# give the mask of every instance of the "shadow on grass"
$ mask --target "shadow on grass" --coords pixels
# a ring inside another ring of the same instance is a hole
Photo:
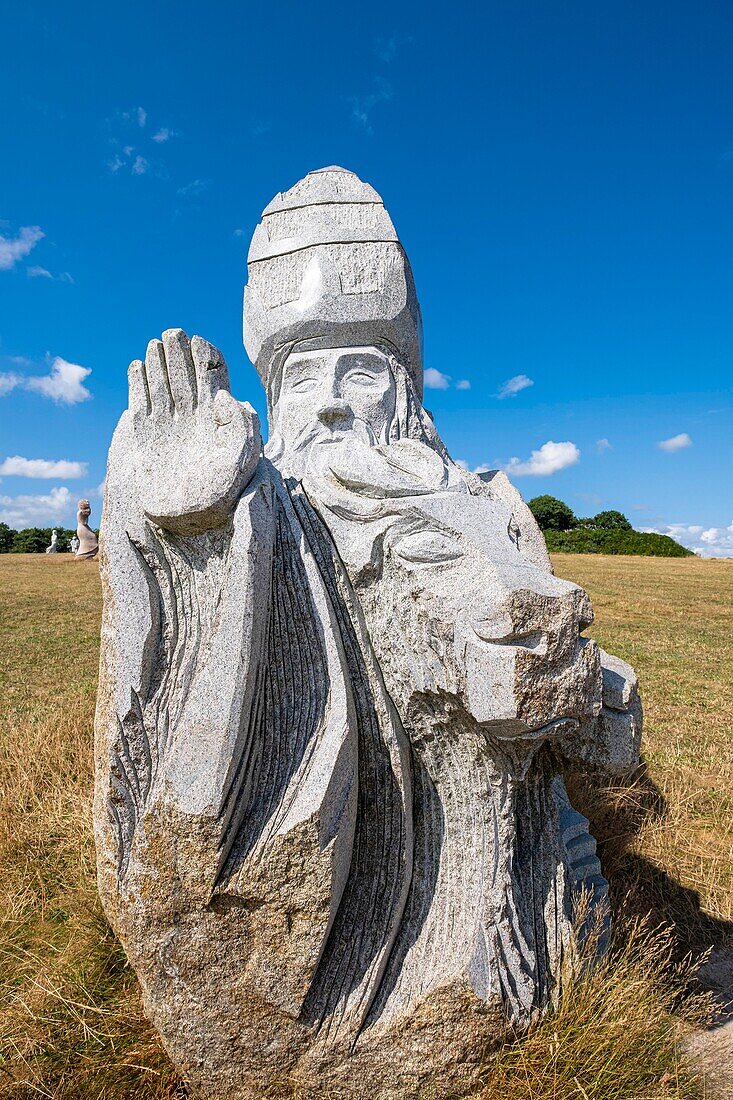
[[[657,824],[662,828],[667,824],[670,812],[664,796],[649,775],[646,761],[642,758],[641,765],[625,778],[610,780],[580,772],[570,772],[566,778],[569,793],[574,806],[588,818],[597,841],[603,871],[609,882],[613,912],[626,918],[647,918],[651,927],[666,927],[670,933],[674,961],[679,962],[686,958],[699,959],[708,951],[729,953],[733,946],[733,923],[705,912],[698,891],[683,885],[659,865],[635,850],[635,844],[643,828]],[[733,1002],[733,988],[720,994],[705,978],[707,969],[704,965],[699,975],[702,986],[714,992],[718,1004],[727,992]],[[685,835],[683,842],[691,846],[695,840]]]

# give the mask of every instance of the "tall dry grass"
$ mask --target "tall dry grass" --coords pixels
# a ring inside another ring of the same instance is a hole
[[[733,594],[733,568],[692,561],[568,558],[559,563],[558,572],[586,584],[599,612],[595,635],[641,668],[648,716],[648,770],[630,784],[601,788],[576,780],[578,791],[595,817],[618,897],[631,890],[628,910],[653,912],[651,925],[620,924],[614,949],[602,966],[586,973],[564,995],[557,1010],[519,1043],[508,1042],[485,1066],[482,1100],[647,1100],[702,1097],[703,1090],[680,1056],[680,1039],[696,1006],[685,1000],[680,935],[652,931],[657,919],[682,916],[683,940],[701,947],[724,934],[730,911],[730,821],[708,790],[730,797],[730,740],[725,740],[723,718],[733,710],[721,651],[732,626],[721,593]],[[70,1100],[170,1100],[184,1094],[142,1012],[136,981],[103,918],[96,895],[91,820],[93,710],[97,669],[100,594],[96,564],[12,555],[0,559],[0,1097]]]

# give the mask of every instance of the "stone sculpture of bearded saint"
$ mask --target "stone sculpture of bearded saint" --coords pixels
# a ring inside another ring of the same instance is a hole
[[[195,1097],[285,1096],[290,1085],[316,1095],[406,1097],[428,1083],[437,1097],[467,1095],[486,1046],[552,1005],[573,955],[581,893],[592,914],[603,910],[607,893],[585,820],[570,807],[560,775],[566,759],[618,770],[632,765],[638,753],[640,713],[633,671],[582,636],[593,615],[584,591],[554,576],[534,518],[501,472],[480,480],[453,463],[422,405],[421,328],[410,268],[379,195],[349,172],[334,168],[311,174],[268,206],[251,245],[245,307],[245,344],[267,388],[271,436],[263,455],[256,414],[231,396],[224,359],[207,341],[170,329],[130,369],[130,403],[112,440],[101,542],[105,607],[97,733],[96,829],[101,898],[140,979],[147,1011]]]

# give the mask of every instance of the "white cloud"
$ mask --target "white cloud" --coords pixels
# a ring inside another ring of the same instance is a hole
[[[655,527],[642,527],[642,531],[666,535],[703,557],[733,557],[733,521],[729,526],[712,527],[705,529],[703,525],[677,523]]]
[[[148,171],[149,163],[146,158],[140,155],[137,155],[132,165],[131,170],[133,174],[142,175]]]
[[[46,376],[37,376],[24,379],[24,388],[37,392],[59,403],[71,405],[88,399],[92,396],[88,389],[83,385],[83,380],[91,374],[91,369],[67,361],[57,356],[52,361],[50,374]]]
[[[544,444],[537,450],[533,450],[530,459],[524,462],[515,457],[511,458],[505,469],[507,473],[517,476],[547,476],[577,463],[580,457],[580,451],[576,445],[570,441],[556,442],[550,440]]]
[[[533,380],[524,374],[519,374],[511,378],[504,382],[497,393],[497,398],[502,399],[515,396],[523,390],[534,385]]]
[[[475,474],[481,474],[487,472],[495,468],[485,463],[479,464],[477,467],[471,468],[465,460],[457,459],[454,463],[466,472],[471,472]]]
[[[599,454],[602,454],[611,449],[612,449],[612,445],[607,438],[601,438],[596,441],[596,449]]]
[[[145,109],[139,106],[136,111],[137,121],[140,128],[144,128],[146,124],[147,118],[147,113]]]
[[[379,76],[374,79],[375,90],[371,93],[361,97],[357,96],[348,97],[352,107],[352,120],[367,133],[373,133],[373,128],[371,122],[371,112],[377,104],[391,100],[392,96],[392,89],[387,81]]]
[[[9,393],[23,382],[23,377],[13,372],[0,372],[0,396],[4,396]]]
[[[469,380],[465,379],[462,379],[456,382],[456,390],[471,390],[471,384]]]
[[[156,133],[152,135],[152,140],[159,144],[167,142],[174,135],[174,131],[166,127],[161,127]]]
[[[434,368],[430,367],[424,371],[424,384],[427,389],[444,390],[449,389],[450,383],[450,377]]]
[[[659,441],[657,445],[659,449],[669,453],[673,453],[677,451],[688,447],[692,445],[692,440],[688,433],[684,432],[665,440]]]
[[[48,494],[32,495],[23,495],[12,497],[0,495],[0,521],[15,529],[21,529],[32,526],[48,526],[69,518],[73,510],[74,499],[68,487],[59,487],[51,490]]]
[[[17,455],[6,458],[0,465],[0,476],[18,476],[30,478],[80,478],[86,475],[87,469],[86,463],[77,461],[61,460],[28,459]]]
[[[177,194],[183,197],[193,197],[199,195],[207,189],[210,181],[206,180],[196,179],[178,189]]]
[[[19,260],[28,255],[34,247],[45,235],[39,226],[20,227],[18,235],[14,238],[9,238],[0,234],[0,270],[11,270]]]

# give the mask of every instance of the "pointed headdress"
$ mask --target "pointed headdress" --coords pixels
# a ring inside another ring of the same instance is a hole
[[[422,395],[422,324],[411,268],[383,202],[374,189],[347,170],[334,166],[312,172],[286,192],[278,194],[266,207],[252,239],[248,256],[248,279],[244,300],[244,339],[246,350],[268,389],[283,355],[295,345],[334,347],[378,345],[392,351],[412,379],[418,395]]]

